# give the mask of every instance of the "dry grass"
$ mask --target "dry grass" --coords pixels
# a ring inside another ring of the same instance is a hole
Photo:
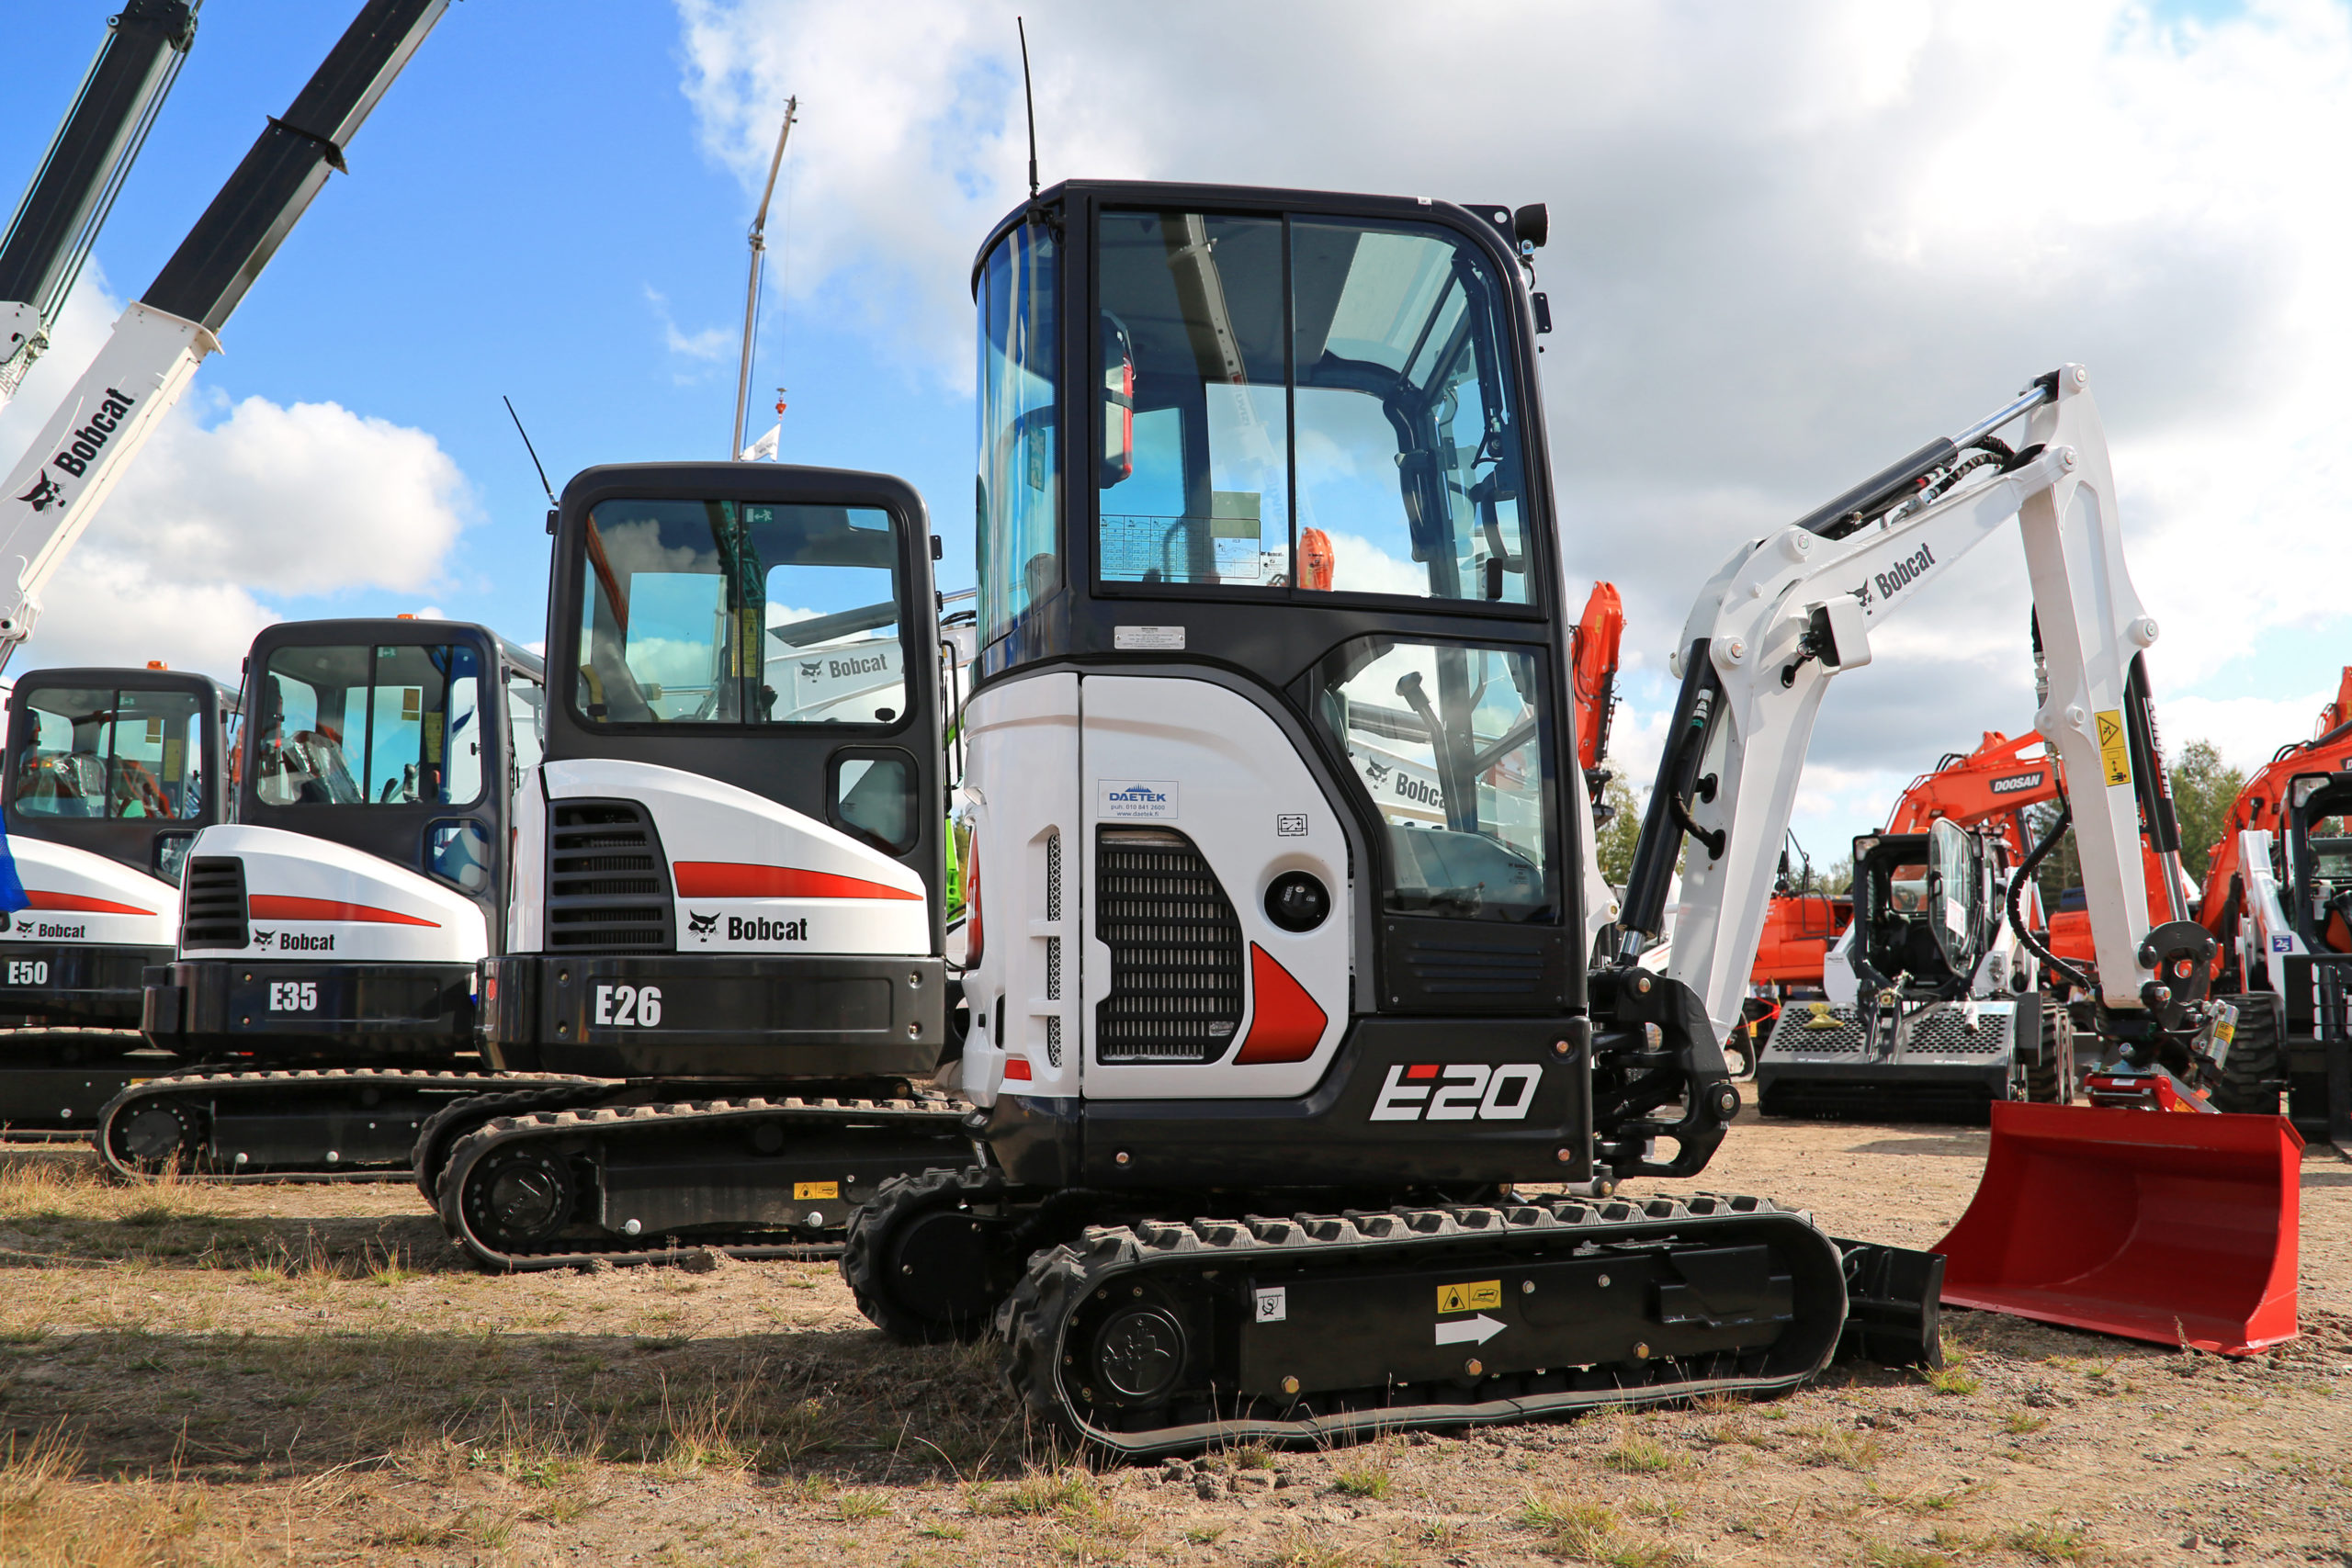
[[[1613,1508],[1557,1494],[1531,1494],[1523,1502],[1517,1521],[1521,1528],[1541,1533],[1548,1538],[1538,1550],[1568,1562],[1603,1565],[1607,1568],[1679,1568],[1693,1561],[1689,1554],[1668,1543],[1623,1533]]]

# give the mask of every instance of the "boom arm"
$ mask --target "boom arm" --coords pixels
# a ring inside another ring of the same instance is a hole
[[[125,310],[108,341],[17,463],[0,494],[0,571],[15,569],[14,592],[0,591],[0,667],[35,628],[44,588],[162,415],[173,405],[203,357],[220,346],[215,335],[334,169],[344,168],[343,149],[447,6],[450,0],[368,0],[284,117],[273,118],[142,299]]]
[[[48,332],[76,278],[194,39],[197,0],[130,0],[109,24],[108,33],[0,243],[0,405],[6,405],[49,342]]]
[[[2159,852],[2177,862],[2177,845],[2139,655],[2157,636],[2127,575],[2107,445],[2083,367],[2067,365],[1971,430],[1928,446],[1799,522],[1735,553],[1700,594],[1674,662],[1683,685],[1626,894],[1626,957],[1663,927],[1667,885],[1686,833],[1692,841],[1668,974],[1695,990],[1719,1039],[1736,1025],[1802,766],[1829,677],[1869,660],[1869,628],[1908,605],[1917,583],[1943,572],[2014,515],[2022,533],[2040,631],[2044,697],[2035,724],[2075,784],[2073,810],[2106,1008],[2128,1012],[2167,1001],[2152,988],[2168,953],[2153,947],[2139,860],[2142,816]],[[2014,454],[1990,434],[2024,415],[2029,444]]]

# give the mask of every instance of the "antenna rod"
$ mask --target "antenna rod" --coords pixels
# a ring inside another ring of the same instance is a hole
[[[1035,202],[1039,189],[1039,180],[1034,104],[1034,92],[1031,85],[1029,57],[1026,45],[1024,18],[1016,16],[1016,26],[1019,32],[1023,74],[1024,100],[1027,117],[1029,164],[1028,167],[1030,197]]]
[[[734,459],[746,446],[749,384],[752,373],[755,332],[764,254],[764,224],[790,130],[797,118],[797,95],[788,99],[763,197],[749,233],[751,256],[738,394],[732,426],[732,435],[725,456]]]
[[[505,404],[538,474],[551,508],[559,505],[542,465],[537,456],[536,451],[511,401],[511,398],[502,395],[502,400]]]

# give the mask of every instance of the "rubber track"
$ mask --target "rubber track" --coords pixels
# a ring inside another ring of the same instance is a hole
[[[1129,1458],[1192,1452],[1227,1443],[1316,1444],[1399,1430],[1507,1423],[1604,1407],[1634,1407],[1722,1392],[1775,1393],[1806,1382],[1829,1361],[1839,1336],[1826,1334],[1819,1363],[1804,1372],[1771,1377],[1683,1378],[1665,1358],[1650,1362],[1654,1382],[1437,1404],[1378,1405],[1288,1420],[1250,1416],[1140,1432],[1115,1432],[1095,1426],[1062,1392],[1059,1376],[1064,1330],[1092,1293],[1116,1276],[1172,1258],[1214,1263],[1220,1270],[1303,1261],[1301,1254],[1318,1250],[1335,1261],[1371,1255],[1376,1262],[1416,1248],[1453,1249],[1482,1234],[1502,1241],[1531,1237],[1545,1244],[1631,1243],[1780,1215],[1820,1236],[1843,1289],[1836,1245],[1804,1215],[1760,1198],[1698,1195],[1599,1202],[1546,1197],[1501,1206],[1444,1204],[1359,1213],[1091,1226],[1078,1243],[1038,1254],[1000,1313],[1008,1382],[1031,1416],[1080,1445]]]
[[[617,1106],[503,1117],[458,1141],[437,1184],[444,1229],[481,1267],[492,1272],[515,1272],[661,1261],[684,1251],[706,1248],[745,1260],[837,1258],[847,1226],[829,1228],[822,1240],[778,1240],[774,1230],[750,1227],[733,1235],[699,1234],[685,1241],[666,1235],[611,1236],[594,1243],[569,1242],[563,1250],[506,1254],[475,1233],[464,1211],[465,1181],[474,1167],[494,1151],[531,1139],[592,1136],[659,1125],[665,1131],[697,1120],[716,1124],[730,1120],[756,1120],[783,1114],[804,1124],[893,1122],[899,1130],[961,1134],[970,1105],[945,1098],[883,1100],[793,1098]]]
[[[553,1087],[469,1096],[438,1109],[424,1122],[412,1148],[411,1169],[415,1185],[427,1204],[438,1209],[438,1179],[447,1168],[450,1151],[459,1139],[445,1135],[453,1122],[479,1119],[481,1122],[544,1110],[571,1109],[580,1101],[624,1088],[624,1080],[585,1079]]]
[[[198,1068],[155,1077],[125,1089],[101,1108],[92,1137],[107,1174],[125,1182],[146,1183],[158,1178],[122,1162],[116,1156],[110,1134],[118,1117],[139,1101],[197,1090],[210,1092],[315,1088],[326,1083],[358,1089],[379,1084],[404,1090],[484,1091],[523,1083],[564,1084],[602,1082],[555,1074],[484,1074],[402,1069],[332,1069],[226,1072]],[[179,1171],[174,1180],[213,1184],[335,1183],[397,1181],[411,1179],[409,1171],[397,1167],[276,1170],[255,1173]]]

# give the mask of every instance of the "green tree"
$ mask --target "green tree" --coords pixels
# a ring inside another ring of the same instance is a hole
[[[1643,817],[1644,800],[1621,775],[1611,774],[1604,786],[1602,803],[1611,813],[1596,832],[1596,852],[1601,874],[1612,886],[1623,888],[1629,878]]]
[[[2216,747],[2206,739],[2190,740],[2168,765],[2180,838],[2183,866],[2200,880],[2209,869],[2211,853],[2219,842],[2227,814],[2245,782],[2245,771],[2225,765]]]

